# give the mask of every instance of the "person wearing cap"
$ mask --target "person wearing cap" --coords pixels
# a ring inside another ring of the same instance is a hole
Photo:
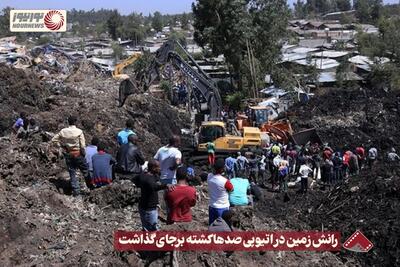
[[[214,167],[214,172],[209,174],[207,179],[209,196],[210,197],[209,204],[209,225],[216,219],[222,216],[223,211],[229,210],[230,205],[229,198],[229,192],[233,192],[234,188],[231,182],[227,178],[222,175],[224,171],[225,164],[224,159],[220,158],[215,161]]]

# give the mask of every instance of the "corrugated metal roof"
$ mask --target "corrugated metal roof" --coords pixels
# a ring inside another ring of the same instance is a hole
[[[336,82],[337,80],[336,76],[337,76],[336,72],[321,72],[318,77],[318,82],[321,83],[327,83]],[[346,72],[348,73],[344,73],[343,78],[346,81],[361,81],[362,79],[360,76],[352,72]]]
[[[319,59],[313,59],[309,61],[305,59],[294,61],[295,63],[306,66],[314,66],[318,69],[321,70],[325,70],[338,67],[340,65],[337,61],[333,59],[328,59],[323,58]]]
[[[290,62],[298,60],[307,58],[307,54],[305,53],[284,53],[286,54],[282,54],[282,57],[281,62]]]
[[[349,52],[345,51],[336,51],[328,50],[326,51],[316,52],[312,54],[315,57],[320,57],[325,58],[323,57],[330,58],[337,58],[345,56],[349,54]]]
[[[358,56],[351,57],[348,61],[355,64],[364,65],[372,65],[376,62],[380,64],[384,64],[389,62],[390,60],[387,58],[383,57],[379,58],[380,57],[375,57],[374,60],[373,60],[366,56],[356,55]]]
[[[291,50],[292,53],[305,54],[305,53],[314,52],[319,50],[318,48],[314,48],[304,47],[299,46],[299,47],[292,49]]]
[[[327,43],[326,39],[304,39],[299,41],[299,46],[311,48],[324,47],[322,46],[329,47],[327,46],[332,46],[332,44]]]

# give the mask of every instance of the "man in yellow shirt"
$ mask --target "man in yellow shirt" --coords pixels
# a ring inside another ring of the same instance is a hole
[[[68,119],[69,127],[63,129],[57,134],[52,138],[51,143],[56,144],[62,147],[68,170],[70,176],[70,180],[73,192],[73,196],[77,196],[80,195],[80,189],[79,180],[76,175],[76,170],[79,169],[82,173],[86,180],[88,176],[88,169],[87,164],[85,160],[85,138],[82,130],[76,127],[77,118],[74,116],[70,116]]]

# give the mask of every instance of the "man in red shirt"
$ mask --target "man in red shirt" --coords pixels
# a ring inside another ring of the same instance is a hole
[[[364,147],[363,146],[362,144],[361,146],[357,147],[355,151],[358,157],[359,166],[360,170],[363,166],[365,161],[366,156]]]
[[[179,167],[176,172],[177,183],[174,191],[167,192],[165,199],[167,203],[169,211],[168,216],[168,223],[171,224],[175,222],[192,222],[192,216],[191,207],[195,206],[196,202],[196,189],[188,185],[187,178],[187,167]]]

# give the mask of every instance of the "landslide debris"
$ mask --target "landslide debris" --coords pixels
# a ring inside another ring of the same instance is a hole
[[[324,95],[312,98],[306,105],[298,105],[292,108],[289,112],[291,121],[295,129],[298,130],[313,127],[317,128],[320,135],[325,142],[329,142],[331,146],[341,148],[347,145],[358,145],[363,144],[368,146],[373,144],[381,149],[387,149],[400,143],[400,123],[399,119],[400,113],[400,92],[391,92],[379,91],[372,89],[349,90],[343,89],[336,89]]]
[[[69,177],[62,158],[51,157],[47,152],[48,141],[52,134],[65,126],[65,117],[70,114],[78,115],[80,119],[79,125],[85,132],[87,141],[94,135],[100,136],[108,145],[110,152],[114,153],[116,148],[115,136],[118,130],[122,129],[127,118],[133,118],[136,123],[135,129],[139,135],[145,156],[150,158],[172,133],[179,133],[181,128],[189,128],[189,117],[161,100],[148,95],[138,95],[130,96],[124,108],[117,108],[116,100],[118,84],[111,79],[99,78],[99,79],[57,84],[48,94],[44,94],[44,108],[34,105],[26,111],[38,121],[44,132],[22,140],[16,140],[5,131],[0,139],[0,238],[0,266],[47,266],[51,265],[64,266],[142,266],[151,261],[151,266],[163,266],[172,264],[169,253],[153,259],[134,252],[119,253],[113,250],[113,233],[116,229],[136,231],[141,229],[140,221],[137,209],[137,192],[130,181],[118,181],[109,186],[88,193],[81,201],[70,196]],[[223,252],[187,252],[176,255],[180,266],[289,266],[342,266],[344,262],[332,253],[256,252],[248,253],[236,252],[228,258]],[[287,225],[276,221],[273,217],[259,216],[250,210],[242,213],[240,230],[275,229],[287,229]],[[198,186],[199,202],[193,210],[193,221],[188,229],[206,230],[208,218],[208,194],[205,186]],[[11,79],[2,84],[2,98],[7,99],[12,96],[12,91],[3,89],[15,87],[19,80]],[[21,106],[20,100],[5,102],[4,111],[16,113]],[[26,83],[28,92],[38,83],[33,76],[21,73],[21,77],[30,77]],[[167,226],[161,220],[161,228],[174,230],[175,225]],[[0,67],[2,72],[10,72],[9,68]]]
[[[21,111],[34,112],[34,113],[48,109],[48,106],[45,100],[46,97],[50,95],[49,91],[39,80],[34,73],[30,72],[26,73],[24,70],[11,67],[4,64],[0,64],[0,115],[1,113],[0,122],[0,137],[6,132],[9,132],[10,126],[12,126],[13,120],[16,119]]]
[[[290,202],[284,203],[278,196],[268,200],[263,205],[259,206],[260,214],[265,214],[285,222],[294,229],[322,229],[342,232],[342,243],[357,230],[361,230],[365,236],[373,242],[374,248],[368,253],[355,253],[342,250],[339,255],[343,260],[348,261],[355,258],[363,266],[399,266],[400,251],[399,247],[400,241],[400,200],[399,196],[400,172],[399,165],[388,165],[385,161],[386,154],[391,147],[395,147],[399,152],[400,132],[400,93],[379,91],[371,89],[351,90],[340,89],[312,99],[305,105],[298,105],[289,110],[291,122],[296,130],[313,127],[317,129],[320,136],[334,148],[339,150],[345,147],[353,148],[363,143],[367,149],[372,145],[378,147],[379,162],[372,170],[365,168],[356,176],[351,176],[345,183],[323,191],[317,188],[305,195],[292,193]]]

